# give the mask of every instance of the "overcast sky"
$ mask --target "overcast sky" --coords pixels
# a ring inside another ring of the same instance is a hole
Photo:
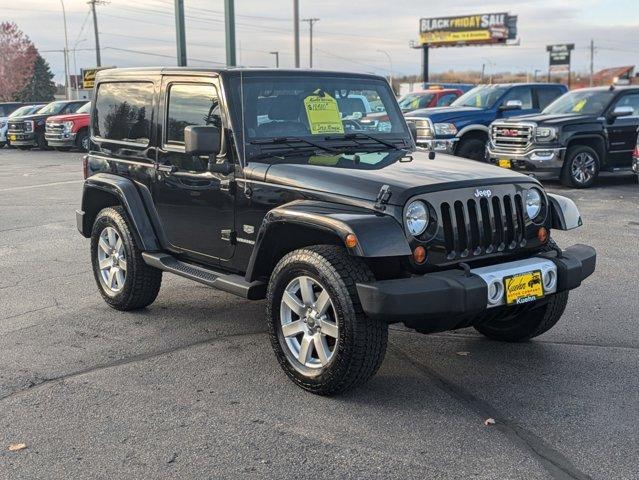
[[[545,45],[556,43],[575,43],[577,49],[573,53],[573,70],[586,71],[589,67],[589,42],[592,37],[596,45],[595,69],[639,63],[639,0],[527,0],[513,1],[335,0],[300,0],[301,18],[317,17],[321,20],[315,24],[314,67],[319,68],[371,72],[388,75],[391,70],[396,75],[420,72],[420,51],[409,48],[409,41],[418,39],[419,18],[481,13],[506,12],[518,16],[519,46],[444,48],[431,50],[431,71],[480,69],[484,62],[488,71],[546,71],[548,60]],[[175,36],[172,0],[111,0],[97,7],[103,65],[130,66],[175,65]],[[268,52],[279,51],[281,67],[293,67],[293,0],[235,0],[236,10],[238,63],[253,66],[274,66],[274,56]],[[65,46],[60,0],[19,0],[12,9],[1,9],[0,20],[14,21],[29,36],[51,65],[57,81],[63,82],[64,66],[62,53],[46,50],[60,50]],[[191,66],[221,65],[225,60],[223,10],[224,0],[184,0],[187,19],[187,55]],[[95,56],[94,49],[93,26],[86,0],[64,0],[67,11],[69,49],[76,47],[77,68],[95,66]],[[308,66],[308,23],[301,23],[301,66]],[[392,62],[380,50],[389,52]]]

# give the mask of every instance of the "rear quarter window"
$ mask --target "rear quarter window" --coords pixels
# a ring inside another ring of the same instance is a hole
[[[96,97],[92,123],[93,136],[97,139],[125,143],[130,143],[145,146],[149,144],[151,129],[153,105],[153,82],[104,82],[99,85]]]

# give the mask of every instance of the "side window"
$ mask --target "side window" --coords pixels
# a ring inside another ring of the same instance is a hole
[[[633,94],[628,94],[621,97],[616,103],[615,108],[621,106],[628,106],[632,107],[634,111],[633,116],[639,116],[639,93],[631,93]]]
[[[449,106],[457,97],[457,95],[453,93],[449,93],[449,94],[442,95],[438,100],[437,105],[438,106]]]
[[[562,95],[561,89],[556,87],[538,87],[537,90],[538,101],[539,105],[539,109],[542,110],[560,96]]]
[[[212,125],[221,126],[220,108],[217,93],[214,86],[210,84],[172,84],[169,89],[165,142],[171,145],[184,145],[184,130],[186,126],[197,125]]]
[[[522,105],[522,109],[533,109],[532,95],[532,91],[530,87],[514,87],[507,93],[502,102],[502,105],[506,105],[507,102],[511,100],[517,100],[521,101]]]
[[[92,122],[93,136],[99,139],[138,144],[142,146],[148,145],[150,139],[153,104],[153,84],[149,82],[113,82],[111,83],[101,83],[98,88]]]
[[[419,101],[419,108],[427,108],[432,98],[432,96],[430,95],[425,95],[427,96],[422,96]]]

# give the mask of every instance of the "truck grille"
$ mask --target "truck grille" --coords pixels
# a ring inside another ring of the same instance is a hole
[[[533,135],[534,126],[526,124],[514,125],[506,125],[492,124],[490,131],[490,137],[492,144],[496,147],[506,151],[517,151],[524,150],[531,144]]]
[[[25,126],[24,122],[9,122],[8,127],[8,131],[12,132],[13,133],[17,133],[24,132],[25,130]]]
[[[525,226],[522,196],[518,193],[513,195],[495,196],[491,198],[470,199],[466,201],[458,200],[452,203],[445,202],[440,205],[441,221],[446,257],[449,260],[512,250],[525,246]]]
[[[58,123],[46,123],[46,128],[45,130],[47,134],[58,134],[63,133],[64,127],[62,124]]]

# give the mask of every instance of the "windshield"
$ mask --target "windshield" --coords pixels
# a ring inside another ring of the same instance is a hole
[[[480,85],[470,90],[451,103],[451,106],[456,107],[464,106],[465,107],[492,108],[495,104],[509,88],[505,86],[487,85]]]
[[[356,135],[359,143],[366,142],[376,145],[379,150],[385,145],[377,140],[392,139],[409,139],[409,133],[395,99],[387,82],[373,78],[310,74],[254,74],[232,75],[230,92],[233,99],[231,111],[236,125],[243,125],[243,129],[236,128],[236,132],[243,132],[248,150],[253,145],[264,145],[278,140],[282,148],[292,148],[290,139],[306,139],[298,144],[307,149],[321,144],[321,148],[331,148],[330,143]]]
[[[87,103],[78,109],[75,113],[80,114],[85,114],[90,113],[91,106],[91,102],[87,102]]]
[[[61,102],[52,102],[44,107],[36,113],[41,114],[50,115],[59,113],[65,105],[65,103]]]
[[[542,113],[547,114],[566,114],[573,113],[597,115],[601,115],[616,93],[608,90],[578,90],[564,94],[545,108]]]
[[[412,93],[404,96],[399,100],[399,105],[402,110],[411,109],[417,109],[424,106],[429,105],[435,94],[430,93],[426,94],[418,94]]]
[[[27,106],[24,106],[19,108],[13,112],[9,115],[9,118],[23,116],[30,114],[32,110],[34,107],[31,105]]]

